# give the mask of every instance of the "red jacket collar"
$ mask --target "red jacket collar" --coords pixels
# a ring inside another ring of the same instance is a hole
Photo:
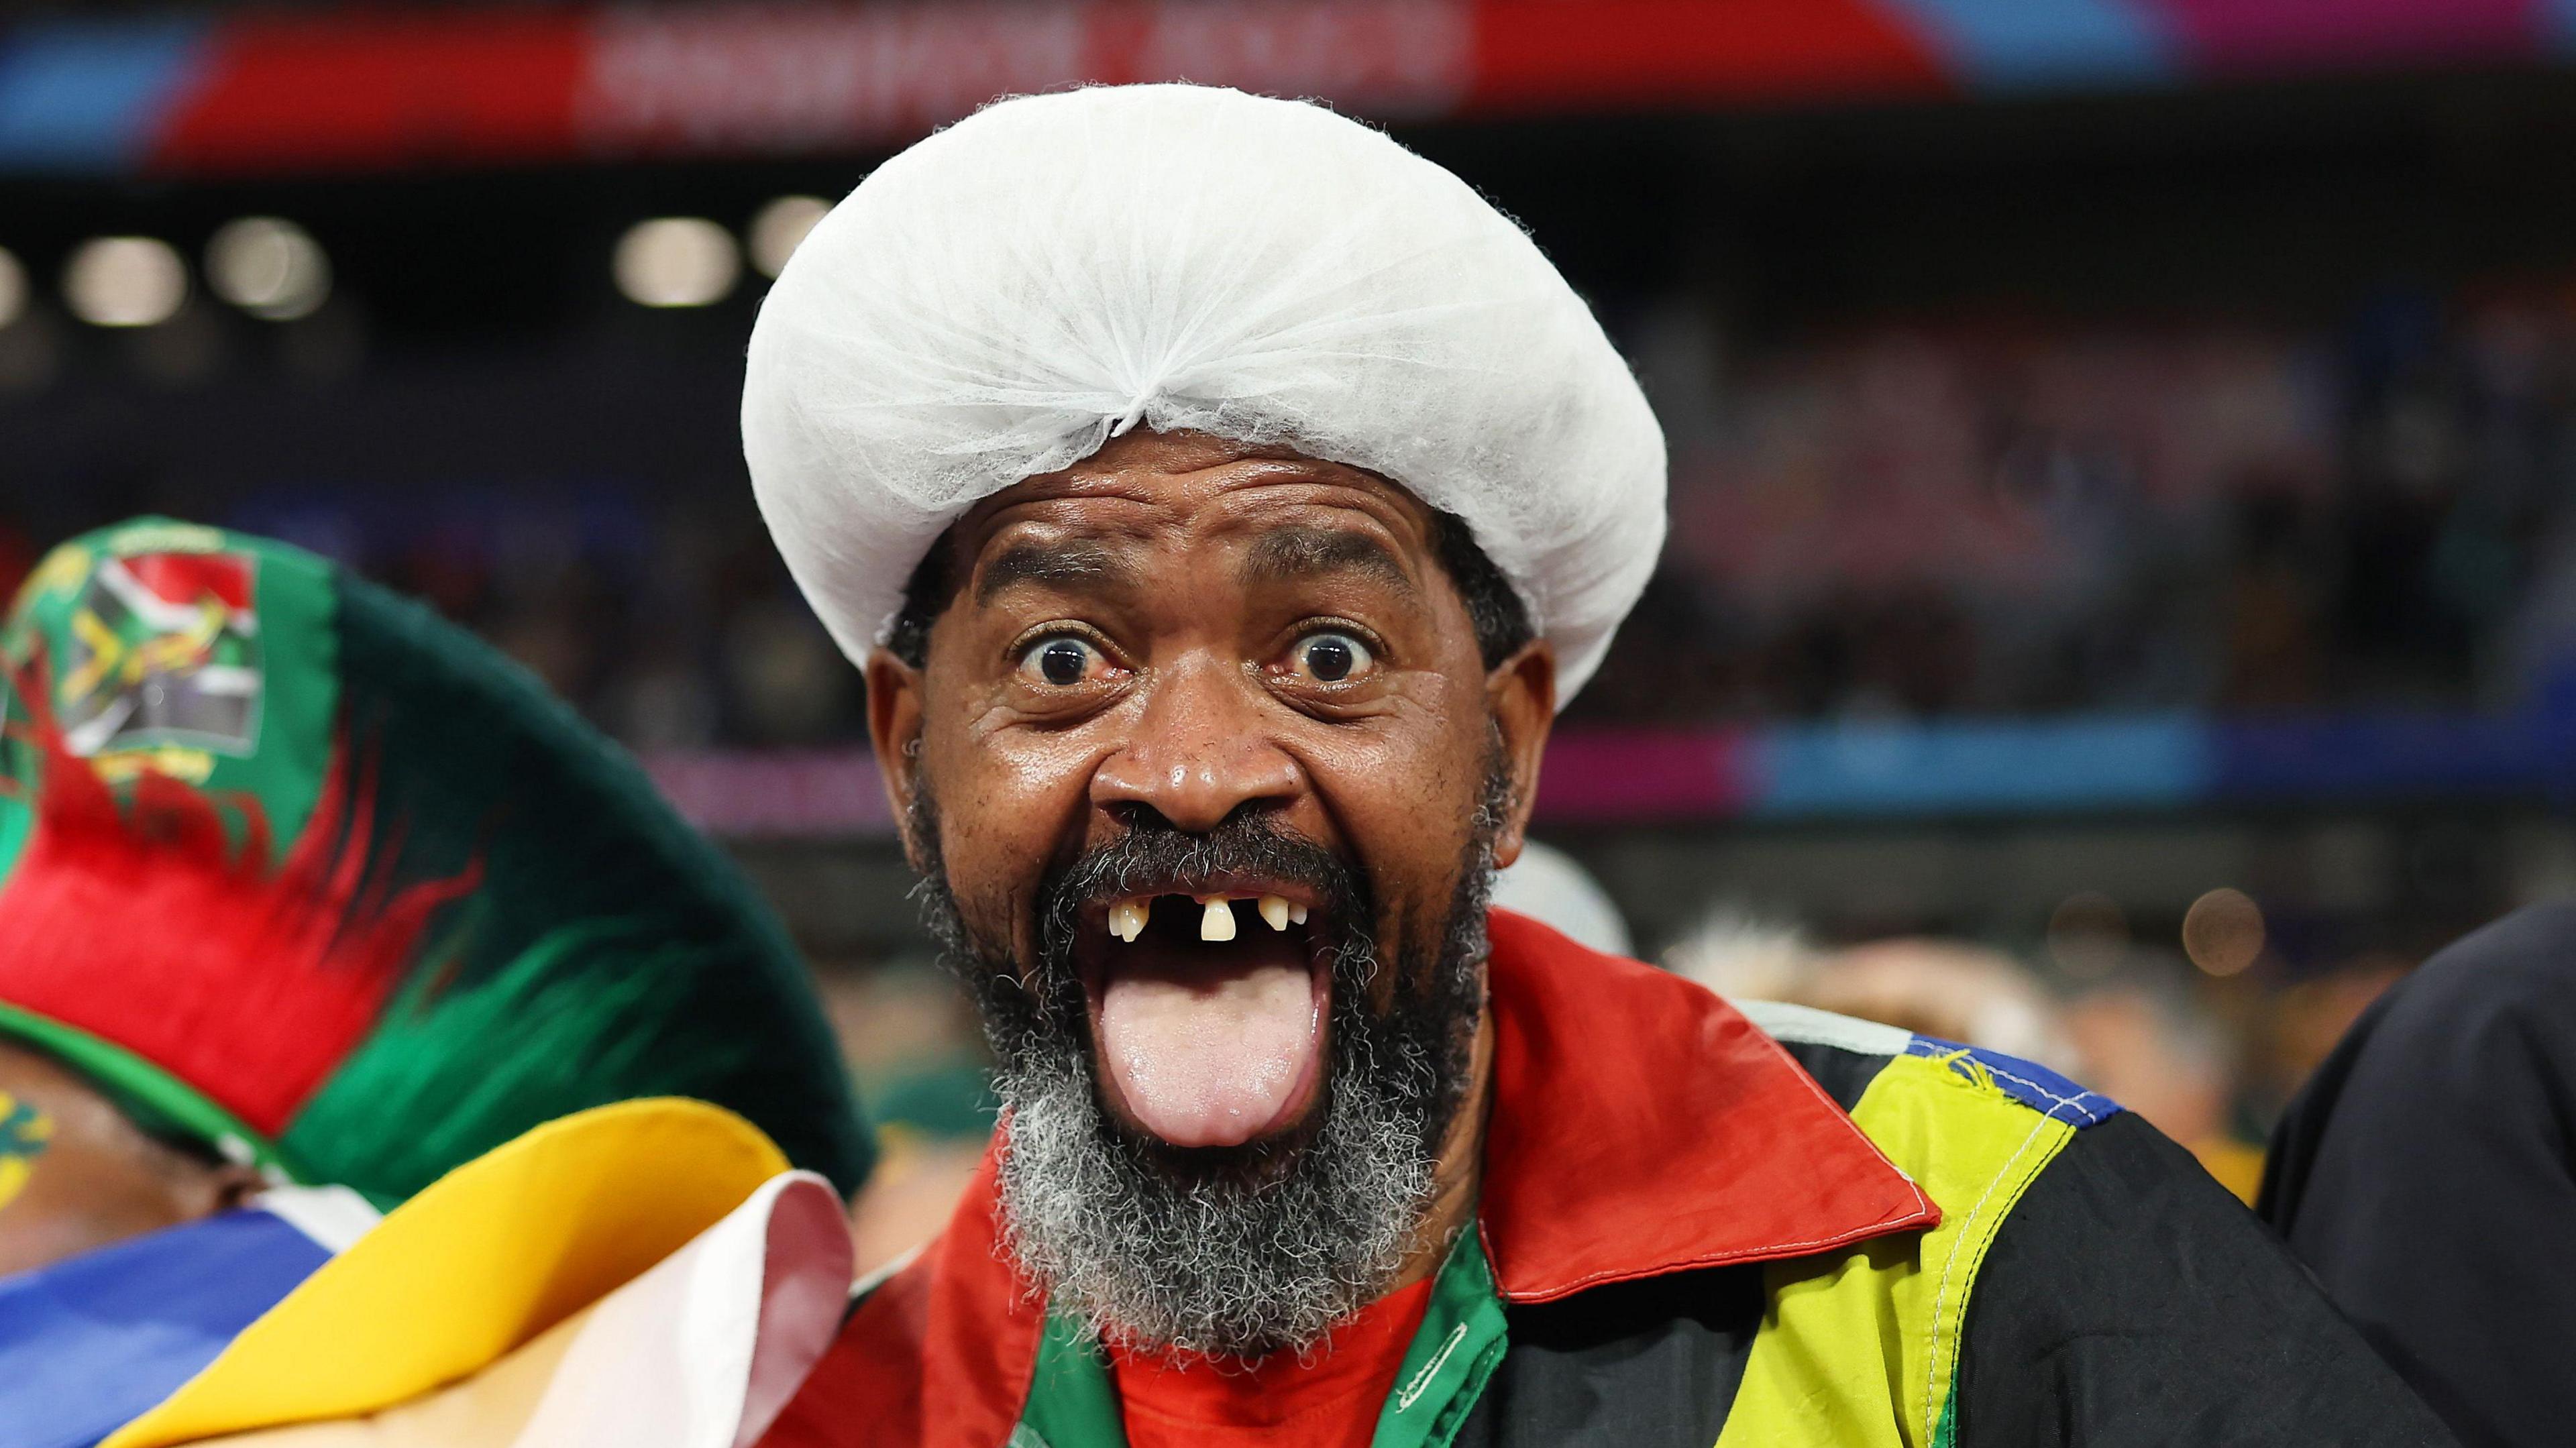
[[[1719,997],[1668,972],[1588,950],[1535,921],[1497,909],[1491,919],[1490,989],[1495,1022],[1495,1092],[1486,1145],[1480,1221],[1500,1292],[1511,1302],[1544,1302],[1596,1285],[1695,1268],[1806,1255],[1937,1223],[1939,1211],[1783,1050]]]
[[[1489,979],[1496,1027],[1495,1085],[1478,1216],[1501,1295],[1516,1303],[1547,1302],[1602,1284],[1697,1268],[1808,1255],[1939,1222],[1938,1210],[1782,1050],[1715,994],[1651,967],[1594,953],[1525,917],[1494,911]],[[999,1240],[993,1156],[989,1153],[948,1228],[862,1304],[767,1439],[765,1448],[844,1448],[855,1444],[986,1448],[1008,1437],[1027,1390],[1043,1321],[1038,1299],[1013,1273]]]

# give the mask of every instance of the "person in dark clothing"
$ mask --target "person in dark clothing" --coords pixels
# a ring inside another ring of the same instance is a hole
[[[2567,1356],[2576,1341],[2576,901],[2526,908],[2453,944],[2387,993],[2361,1017],[2294,1102],[2277,1129],[2257,1207],[2377,1349],[2472,1448],[2534,1448],[2576,1441],[2576,1378]]]

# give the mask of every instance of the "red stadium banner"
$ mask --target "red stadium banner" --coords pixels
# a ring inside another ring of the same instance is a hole
[[[1180,78],[1319,100],[1379,120],[1816,103],[2161,86],[2250,77],[2556,64],[2576,53],[2575,0],[1713,0],[890,0],[886,3],[329,12],[246,11],[210,19],[53,20],[0,31],[0,171],[282,172],[577,161],[594,157],[851,153],[895,147],[1000,95],[1090,83]]]
[[[1723,104],[1840,95],[1941,95],[1954,89],[1939,54],[1895,14],[1862,0],[1260,0],[1239,4],[973,0],[952,4],[729,6],[514,13],[263,17],[219,25],[150,126],[143,165],[162,172],[305,171],[632,157],[840,152],[898,146],[999,96],[1083,83],[1181,79],[1324,100],[1351,112],[1390,121],[1666,104]]]

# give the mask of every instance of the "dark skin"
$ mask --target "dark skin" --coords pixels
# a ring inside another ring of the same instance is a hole
[[[1377,900],[1380,951],[1435,935],[1447,916],[1496,749],[1512,790],[1493,848],[1498,865],[1517,858],[1554,705],[1554,658],[1541,640],[1486,668],[1463,599],[1436,558],[1432,512],[1400,487],[1360,469],[1194,435],[1135,432],[1067,470],[1026,480],[970,510],[945,539],[956,594],[935,621],[921,669],[880,648],[866,663],[871,738],[900,819],[926,783],[938,802],[939,854],[968,928],[1025,962],[1039,958],[1036,899],[1046,873],[1114,837],[1145,811],[1186,832],[1205,832],[1237,810],[1258,809],[1367,874]],[[1469,1093],[1440,1149],[1437,1195],[1399,1285],[1427,1275],[1472,1210],[1491,1067],[1490,1014],[1478,1026]],[[1382,975],[1372,1005],[1386,1007],[1395,983]],[[1114,1089],[1103,1103],[1135,1128]]]
[[[0,1092],[44,1119],[50,1129],[41,1149],[23,1157],[29,1167],[18,1193],[0,1201],[0,1277],[38,1267],[123,1240],[200,1219],[243,1204],[264,1186],[251,1168],[206,1160],[164,1143],[135,1127],[106,1096],[47,1056],[0,1041]]]

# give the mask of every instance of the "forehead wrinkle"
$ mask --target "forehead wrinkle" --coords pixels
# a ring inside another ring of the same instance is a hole
[[[1409,598],[1418,597],[1419,589],[1412,575],[1385,541],[1364,530],[1307,526],[1289,526],[1271,530],[1257,539],[1247,551],[1240,575],[1246,585],[1285,582],[1353,572],[1375,577]]]
[[[985,562],[978,573],[974,594],[976,604],[984,605],[1012,586],[1028,583],[1067,588],[1086,587],[1119,591],[1133,587],[1133,571],[1114,549],[1098,542],[1086,540],[1044,541],[1023,538],[1007,544]]]

